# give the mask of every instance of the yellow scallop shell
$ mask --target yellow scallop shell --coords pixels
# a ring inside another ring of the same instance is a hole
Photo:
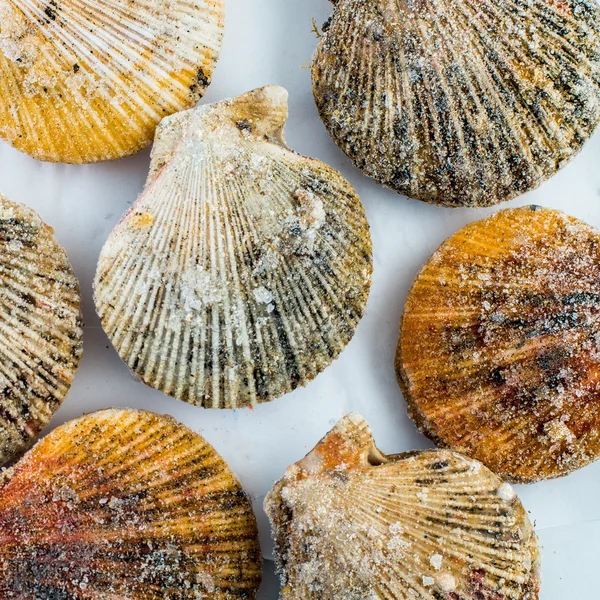
[[[134,2],[121,0],[0,0],[0,136],[20,150],[38,159],[54,162],[87,163],[119,158],[136,152],[150,144],[157,124],[163,117],[191,106],[201,97],[210,80],[220,50],[224,17],[223,0],[138,0]]]

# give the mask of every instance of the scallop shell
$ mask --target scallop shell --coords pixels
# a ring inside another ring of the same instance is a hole
[[[158,129],[148,184],[137,202],[112,233],[102,250],[95,281],[95,301],[102,324],[118,353],[143,382],[183,401],[210,408],[234,408],[271,400],[309,382],[339,355],[351,338],[365,309],[372,273],[371,243],[365,213],[353,189],[338,173],[322,163],[289,151],[281,135],[287,116],[287,91],[273,85],[215,105],[203,106],[165,119]]]
[[[261,580],[261,562],[256,523],[251,506],[240,485],[223,460],[203,438],[167,416],[126,409],[110,409],[79,418],[58,428],[36,445],[14,468],[6,472],[0,487],[0,596],[4,599],[38,599],[219,600],[254,599]]]
[[[395,364],[411,415],[423,432],[434,441],[475,458],[506,479],[518,482],[529,482],[566,475],[600,457],[600,335],[600,231],[558,211],[533,206],[502,211],[489,218],[465,227],[442,245],[419,274],[407,299]]]
[[[134,2],[126,0],[0,0],[0,136],[20,150],[38,159],[55,162],[86,163],[119,158],[136,152],[150,144],[157,124],[164,117],[194,105],[209,83],[220,50],[224,17],[223,0],[138,0]]]
[[[65,252],[56,242],[52,228],[42,222],[39,216],[26,206],[11,202],[0,194],[0,467],[28,448],[58,409],[69,390],[82,353],[82,323],[79,286]]]
[[[594,0],[335,0],[334,12],[316,53],[313,70],[314,95],[323,120],[334,140],[362,171],[384,185],[410,197],[445,206],[489,206],[534,189],[571,159],[591,136],[600,119],[600,11]]]
[[[306,458],[291,467],[266,497],[265,508],[273,525],[278,570],[282,581],[281,600],[402,600],[412,598],[424,600],[533,600],[539,597],[539,555],[537,540],[526,513],[512,488],[478,462],[444,449],[387,456],[376,449],[368,423],[355,413],[341,420]]]

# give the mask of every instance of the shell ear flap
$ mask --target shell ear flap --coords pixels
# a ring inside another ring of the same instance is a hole
[[[146,182],[146,187],[153,181],[163,167],[168,163],[175,153],[177,147],[185,135],[187,125],[195,109],[179,112],[163,119],[158,126],[156,130],[154,142],[151,152],[151,161],[148,176]]]
[[[241,95],[231,101],[230,110],[231,117],[235,125],[241,130],[256,136],[266,136],[269,140],[281,145],[285,145],[283,133],[288,116],[288,93],[286,89],[280,86],[266,86]]]
[[[280,86],[265,86],[227,101],[229,105],[228,115],[234,126],[242,132],[259,137],[266,137],[269,141],[287,148],[283,133],[288,116],[288,93],[286,89]],[[194,128],[195,118],[208,113],[205,106],[201,105],[195,108],[177,113],[163,119],[157,127],[151,155],[151,162],[149,174],[146,183],[146,187],[153,181],[160,171],[172,158],[181,142],[189,132],[188,126]]]
[[[336,425],[299,464],[301,468],[312,474],[322,471],[329,471],[339,466],[378,466],[391,461],[376,447],[370,427],[363,417],[356,413],[350,413],[340,421]]]

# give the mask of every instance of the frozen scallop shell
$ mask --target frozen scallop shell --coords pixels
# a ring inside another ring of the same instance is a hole
[[[45,224],[34,211],[23,205],[11,202],[0,194],[0,467],[28,448],[58,409],[69,390],[82,353],[82,321],[79,285],[65,252],[55,240],[52,228]]]
[[[475,458],[506,479],[517,482],[529,482],[566,475],[600,457],[600,255],[600,231],[559,211],[532,206],[501,211],[489,218],[466,226],[446,241],[429,260],[416,279],[406,302],[396,360],[396,369],[411,415],[422,431],[434,441]]]
[[[53,431],[0,479],[0,596],[5,600],[46,599],[211,600],[253,600],[261,580],[261,560],[255,518],[246,495],[225,462],[203,438],[167,416],[126,409],[108,409],[76,419]]]
[[[314,58],[313,75],[314,94],[320,114],[334,140],[362,171],[384,185],[410,197],[445,206],[489,206],[534,189],[571,159],[591,136],[600,120],[600,11],[595,0],[336,0],[332,19],[328,22]]]
[[[149,178],[144,192],[109,237],[101,253],[95,281],[95,302],[103,327],[123,360],[145,383],[178,399],[209,408],[234,408],[269,401],[307,383],[332,362],[349,342],[365,309],[372,273],[371,241],[364,211],[350,184],[326,164],[291,152],[281,136],[287,115],[287,91],[273,85],[211,106],[204,106],[164,119],[157,132]]]
[[[136,152],[150,144],[157,124],[163,117],[194,105],[209,83],[220,50],[224,17],[223,0],[85,0],[0,0],[0,136],[20,150],[36,158],[52,162],[87,163],[119,158]]]
[[[536,537],[527,515],[513,489],[481,464],[451,451],[435,450],[387,456],[375,447],[369,425],[354,412],[341,420],[307,457],[291,467],[266,497],[265,509],[272,523],[276,549],[276,561],[282,583],[281,600],[406,600],[536,600],[539,592],[539,552]]]

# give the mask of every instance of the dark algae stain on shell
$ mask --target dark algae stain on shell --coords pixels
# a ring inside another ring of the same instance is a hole
[[[83,336],[79,285],[65,252],[55,240],[52,228],[42,222],[35,212],[23,205],[12,202],[0,195],[0,465],[5,464],[28,448],[58,409],[69,390],[81,357]]]
[[[95,302],[103,327],[123,360],[145,383],[176,398],[207,408],[235,408],[269,401],[308,383],[336,359],[351,339],[365,309],[371,283],[372,263],[371,237],[364,210],[354,190],[341,175],[323,163],[294,153],[284,143],[283,130],[287,115],[287,91],[271,85],[213,105],[204,106],[166,118],[158,128],[148,183],[135,205],[111,233],[101,253],[95,281]]]
[[[281,600],[537,600],[539,591],[540,565],[537,538],[525,511],[512,487],[478,462],[447,450],[436,450],[386,456],[375,446],[369,426],[359,415],[351,414],[344,418],[305,458],[289,468],[267,497],[265,507],[273,526],[277,565],[282,585]]]
[[[261,561],[255,517],[240,484],[213,448],[200,436],[168,417],[142,411],[112,408],[71,421],[48,435],[0,480],[0,593],[2,600],[254,600],[261,578]]]
[[[504,201],[537,187],[570,160],[591,136],[600,118],[600,10],[593,0],[338,0],[314,58],[313,73],[314,94],[320,114],[334,140],[362,171],[384,185],[410,197],[445,206],[488,206]]]
[[[469,225],[447,240],[422,269],[409,293],[401,326],[396,362],[399,381],[409,405],[409,414],[430,439],[478,459],[509,481],[528,482],[565,475],[597,459],[600,454],[600,232],[586,224],[559,211],[534,206],[502,211],[487,219]]]

